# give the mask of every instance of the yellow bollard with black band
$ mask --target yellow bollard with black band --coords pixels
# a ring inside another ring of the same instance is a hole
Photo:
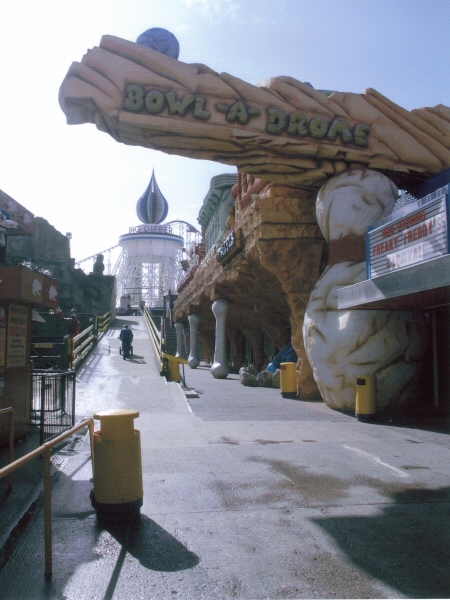
[[[357,377],[356,386],[356,401],[355,416],[361,421],[372,421],[375,419],[377,407],[376,404],[376,379],[375,375],[364,375]]]
[[[280,364],[280,388],[282,396],[288,398],[292,397],[296,397],[297,393],[296,362],[286,362]]]
[[[94,449],[93,456],[94,488],[91,494],[91,502],[97,513],[99,520],[117,520],[129,518],[140,513],[140,508],[143,503],[143,489],[140,432],[134,429],[134,419],[140,416],[138,411],[129,409],[115,409],[96,412],[93,419],[99,419],[102,427],[99,431],[94,432]]]

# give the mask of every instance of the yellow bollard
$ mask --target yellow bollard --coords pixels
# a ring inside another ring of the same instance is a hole
[[[297,394],[296,367],[296,363],[292,362],[286,362],[280,364],[280,385],[281,393],[283,397],[295,397]]]
[[[168,380],[172,382],[180,382],[180,369],[179,364],[188,364],[187,360],[180,357],[176,357],[172,355],[164,353],[163,356],[164,359],[167,359],[168,369],[167,376],[168,374]]]
[[[374,419],[376,414],[376,379],[375,375],[365,375],[357,377],[356,394],[356,401],[355,416],[359,419],[357,420],[369,421]]]
[[[94,473],[94,489],[91,495],[91,501],[100,519],[130,517],[139,513],[143,502],[143,488],[140,439],[140,432],[134,429],[134,419],[140,416],[137,410],[123,409],[109,410],[101,411],[94,414],[94,419],[100,420],[101,429],[94,433],[93,469]]]

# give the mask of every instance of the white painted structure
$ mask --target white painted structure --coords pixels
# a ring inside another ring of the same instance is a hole
[[[130,294],[132,306],[139,306],[144,302],[148,308],[163,307],[163,294],[169,290],[175,291],[183,276],[183,272],[180,265],[184,243],[184,237],[169,232],[170,227],[166,226],[164,231],[160,232],[140,231],[123,235],[119,238],[119,245],[123,248],[114,272],[117,279],[117,295]]]

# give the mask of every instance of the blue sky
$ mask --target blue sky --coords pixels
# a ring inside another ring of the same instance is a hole
[[[58,90],[71,62],[80,60],[86,51],[99,43],[103,33],[134,41],[140,33],[152,27],[163,27],[174,33],[180,42],[180,60],[189,63],[203,63],[220,72],[226,72],[255,84],[274,76],[287,75],[310,83],[316,88],[362,93],[370,86],[407,109],[444,104],[450,107],[450,44],[449,40],[450,4],[449,0],[276,0],[61,0],[0,0],[0,72],[2,93],[0,97],[0,188],[38,216],[44,217],[60,231],[72,233],[72,256],[79,260],[116,244],[120,235],[138,223],[135,210],[137,201],[149,182],[153,167],[159,185],[169,204],[169,219],[182,218],[196,224],[196,218],[212,176],[236,170],[224,165],[172,156],[156,151],[119,144],[90,125],[68,126],[58,103]]]

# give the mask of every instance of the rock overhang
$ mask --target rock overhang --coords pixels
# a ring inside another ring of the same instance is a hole
[[[235,166],[241,171],[268,181],[317,190],[329,178],[356,164],[384,173],[396,183],[408,189],[450,167],[450,108],[443,105],[409,111],[397,105],[374,89],[367,89],[364,94],[337,92],[326,94],[290,77],[275,77],[257,87],[226,73],[217,73],[205,65],[187,64],[153,50],[117,37],[107,35],[102,37],[100,45],[88,51],[81,61],[72,64],[61,86],[60,103],[69,124],[92,123],[121,143],[141,146],[191,158],[204,159]]]

